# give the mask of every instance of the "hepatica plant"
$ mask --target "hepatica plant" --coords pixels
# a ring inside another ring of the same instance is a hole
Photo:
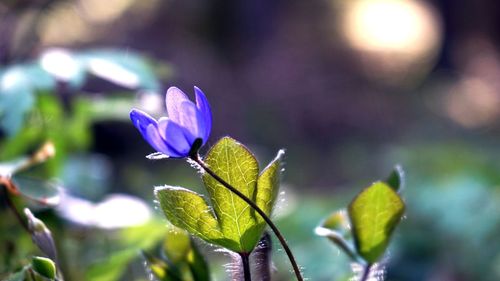
[[[155,119],[143,112],[134,108],[130,113],[130,118],[143,137],[157,151],[147,157],[151,159],[176,158],[187,159],[202,171],[202,180],[209,196],[210,205],[201,195],[186,188],[165,185],[155,189],[155,195],[166,217],[172,224],[209,243],[217,245],[237,254],[242,274],[240,279],[247,281],[251,280],[250,257],[263,235],[266,225],[270,227],[286,252],[298,280],[303,280],[299,267],[282,234],[270,219],[279,189],[281,167],[284,151],[280,150],[274,160],[261,170],[258,161],[250,150],[242,144],[229,137],[222,137],[203,157],[199,155],[199,149],[206,143],[211,131],[212,117],[210,106],[205,95],[200,89],[195,87],[195,102],[192,102],[179,88],[171,87],[166,94],[166,107],[168,116]],[[397,168],[388,180],[375,183],[361,192],[351,203],[346,211],[337,212],[326,218],[316,230],[318,235],[327,237],[340,247],[357,264],[361,265],[363,270],[359,280],[367,280],[376,264],[384,254],[393,230],[403,215],[404,204],[397,192],[402,183],[402,170]],[[263,280],[270,280],[267,275]]]
[[[156,188],[155,194],[166,217],[171,223],[208,242],[223,247],[240,255],[245,280],[250,280],[249,257],[263,234],[266,224],[270,226],[282,245],[290,260],[298,280],[303,280],[299,268],[283,236],[269,217],[274,206],[278,192],[282,158],[284,151],[279,151],[275,159],[264,169],[260,172],[257,160],[248,148],[230,137],[224,137],[214,145],[203,159],[198,153],[200,147],[206,143],[210,133],[212,122],[212,113],[205,94],[195,86],[196,104],[191,101],[180,89],[172,87],[167,90],[166,99],[167,117],[162,117],[156,120],[144,112],[133,108],[129,117],[145,139],[157,152],[147,156],[151,159],[172,158],[187,158],[199,165],[204,172],[202,178],[213,206],[209,206],[202,196],[188,189],[180,187],[165,186]]]

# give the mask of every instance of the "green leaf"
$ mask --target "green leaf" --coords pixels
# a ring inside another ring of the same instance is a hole
[[[9,275],[5,281],[25,281],[27,278],[26,274],[27,276],[26,268],[23,268],[22,270],[13,274]]]
[[[191,241],[189,235],[185,231],[181,229],[175,228],[175,229],[167,232],[163,245],[163,249],[167,258],[174,264],[176,264],[184,260],[191,248]]]
[[[36,256],[32,258],[32,266],[33,270],[42,276],[49,279],[55,279],[56,277],[56,268],[55,263],[51,260],[47,258],[43,257],[38,257]]]
[[[200,195],[192,191],[178,187],[165,186],[155,188],[155,195],[159,202],[160,206],[168,220],[175,226],[179,227],[211,243],[215,243],[224,246],[217,241],[223,238],[223,236],[218,223],[211,209]]]
[[[397,192],[399,192],[404,188],[405,180],[405,174],[403,169],[401,165],[396,165],[391,173],[385,181],[387,184]]]
[[[115,252],[108,256],[104,259],[100,260],[95,260],[94,262],[86,271],[84,280],[101,281],[114,281],[118,280],[123,275],[127,265],[133,258],[137,256],[137,249],[128,249],[124,250]]]
[[[249,205],[236,195],[229,190],[208,174],[203,174],[203,180],[209,194],[224,237],[235,244],[228,249],[242,253],[251,252],[260,238],[262,232],[262,228],[258,226],[254,211]],[[215,145],[211,149],[208,153],[205,160],[209,167],[218,175],[250,199],[254,198],[257,182],[259,169],[257,161],[251,152],[244,146],[230,137],[224,137]]]
[[[191,247],[186,258],[189,267],[193,277],[193,281],[210,281],[210,273],[208,265],[204,257],[200,252],[193,240],[191,240]]]
[[[337,211],[333,213],[329,216],[322,222],[321,227],[325,228],[331,231],[333,231],[337,233],[342,237],[344,238],[348,238],[352,237],[351,228],[350,224],[349,219],[345,210],[343,209],[344,210]]]
[[[269,216],[271,215],[274,206],[277,198],[279,189],[282,159],[284,154],[284,150],[280,150],[274,160],[263,170],[258,179],[256,197],[255,203]],[[264,221],[261,217],[257,215],[259,221]]]
[[[374,263],[382,256],[386,249],[391,235],[394,229],[400,220],[404,212],[404,203],[397,193],[389,186],[382,182],[377,182],[372,185],[361,192],[350,204],[348,210],[352,226],[357,252],[369,263]]]
[[[152,274],[161,281],[180,281],[184,280],[178,275],[180,274],[165,261],[154,256],[147,252],[142,251],[142,253]]]
[[[329,240],[335,244],[346,254],[354,261],[357,262],[360,258],[355,252],[354,245],[351,228],[347,212],[343,209],[344,210],[337,211],[333,213],[329,216],[315,229],[315,233],[319,236],[327,237]]]

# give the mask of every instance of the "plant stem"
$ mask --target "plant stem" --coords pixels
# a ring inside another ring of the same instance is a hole
[[[191,159],[201,166],[205,171],[221,184],[239,197],[252,207],[262,218],[269,226],[276,236],[280,242],[288,257],[293,268],[295,274],[298,281],[304,281],[297,263],[284,237],[276,226],[261,208],[260,208],[250,199],[243,194],[238,190],[216,174],[215,172],[211,170],[205,162],[203,162],[198,154],[194,154]]]
[[[363,274],[360,280],[360,281],[364,281],[368,280],[368,276],[369,277],[372,265],[373,264],[366,264],[365,266],[364,264]]]
[[[241,261],[243,269],[243,271],[244,281],[251,281],[250,263],[249,258],[249,254],[245,253],[239,253],[240,257],[241,257]]]
[[[272,243],[270,234],[266,230],[261,239],[252,254],[254,258],[255,262],[255,272],[257,276],[256,280],[263,281],[271,281],[271,271],[272,263],[271,259],[272,251]]]

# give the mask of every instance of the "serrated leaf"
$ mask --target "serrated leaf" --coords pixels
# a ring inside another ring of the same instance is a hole
[[[224,239],[218,222],[214,216],[211,209],[201,195],[186,189],[178,187],[164,186],[155,189],[155,195],[159,202],[162,210],[167,218],[173,225],[186,230],[192,234],[197,236],[211,243],[214,243],[224,246],[218,239]]]
[[[274,160],[263,170],[258,179],[257,188],[255,199],[256,204],[269,216],[271,215],[274,206],[278,195],[279,190],[282,159],[284,155],[284,150],[280,150]],[[260,222],[264,220],[259,216],[256,216]]]
[[[405,180],[405,174],[403,169],[401,165],[396,165],[391,173],[385,181],[387,184],[397,192],[399,192],[404,188]]]
[[[357,252],[361,256],[369,263],[374,263],[383,255],[388,245],[392,232],[400,220],[404,212],[404,203],[397,193],[389,186],[382,182],[377,182],[372,185],[361,192],[350,204],[348,210],[352,226]]]
[[[243,253],[252,251],[259,239],[263,228],[257,225],[256,215],[253,210],[248,204],[217,181],[208,174],[203,174],[203,180],[209,194],[224,237],[235,244],[228,249],[238,252]],[[244,146],[230,137],[224,137],[215,145],[211,148],[206,157],[205,161],[214,172],[250,199],[254,198],[257,182],[259,169],[257,161],[251,152]]]

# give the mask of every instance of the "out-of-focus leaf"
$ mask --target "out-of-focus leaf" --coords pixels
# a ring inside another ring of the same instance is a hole
[[[178,272],[166,262],[160,259],[155,257],[147,252],[143,251],[142,253],[152,274],[160,281],[183,281],[182,277],[180,277]]]
[[[405,182],[405,174],[403,169],[401,165],[396,165],[391,173],[385,181],[387,184],[397,192],[399,192],[404,188]]]
[[[252,251],[259,239],[262,233],[262,227],[257,224],[256,216],[252,208],[245,202],[229,190],[208,174],[203,174],[203,180],[214,205],[214,210],[220,223],[223,234],[226,239],[232,241],[234,245],[230,249],[236,252],[248,253]],[[258,176],[259,171],[258,164],[254,156],[248,149],[238,142],[228,137],[224,137],[211,148],[206,157],[205,161],[212,170],[250,199],[254,199]]]
[[[256,204],[269,216],[271,215],[273,208],[275,204],[279,189],[282,160],[284,154],[284,150],[280,150],[274,160],[263,170],[259,176],[257,184],[257,189],[255,199]],[[258,221],[263,222],[263,219],[257,214]]]
[[[0,127],[7,135],[11,136],[18,132],[23,123],[25,114],[29,111],[34,104],[34,90],[25,72],[25,67],[21,66],[14,66],[2,72],[0,79]]]
[[[342,237],[349,238],[351,235],[349,219],[345,210],[341,210],[333,213],[329,216],[322,222],[321,226],[330,230],[338,232]]]
[[[141,226],[126,228],[120,231],[118,238],[122,249],[112,253],[109,255],[99,259],[95,259],[93,264],[87,269],[85,279],[83,280],[110,281],[116,281],[120,278],[130,262],[137,257],[141,249],[149,249],[159,242],[164,236],[167,229],[161,220],[151,220],[149,223]]]
[[[138,252],[134,249],[127,249],[117,252],[116,252],[109,256],[104,260],[96,260],[94,264],[88,268],[86,272],[86,276],[85,280],[100,281],[114,281],[119,280],[125,270],[128,263],[135,257],[136,257]]]
[[[51,260],[47,258],[43,257],[36,257],[36,256],[32,258],[32,266],[33,270],[42,276],[51,280],[56,278],[56,268],[55,263]]]
[[[155,91],[159,91],[160,87],[159,83],[152,69],[143,57],[132,52],[127,52],[118,50],[106,49],[99,50],[92,50],[80,53],[75,57],[85,65],[88,72],[94,75],[124,87],[134,89],[141,89]]]
[[[340,248],[346,254],[354,261],[358,261],[359,257],[355,252],[354,245],[349,219],[345,210],[341,210],[333,213],[329,216],[317,227],[316,226],[315,232],[317,235],[326,237]]]
[[[194,281],[210,281],[210,273],[208,265],[204,256],[200,252],[193,240],[191,240],[191,247],[186,258],[188,264],[193,277]]]
[[[192,191],[183,188],[167,186],[155,188],[155,195],[158,200],[163,211],[169,221],[175,226],[179,227],[188,231],[192,234],[197,236],[209,242],[224,246],[228,246],[222,241],[217,241],[223,238],[218,222],[214,216],[211,209],[200,195]]]
[[[26,269],[22,269],[22,270],[13,274],[8,277],[7,278],[5,281],[25,281],[27,279],[26,274]]]
[[[189,252],[191,247],[191,242],[188,234],[184,230],[178,229],[167,232],[163,245],[163,249],[165,253],[171,263],[176,264],[184,260]]]
[[[352,226],[357,252],[369,263],[374,263],[382,256],[386,249],[393,231],[400,220],[404,212],[404,203],[397,193],[389,186],[382,182],[377,182],[365,189],[350,203],[348,211]]]

